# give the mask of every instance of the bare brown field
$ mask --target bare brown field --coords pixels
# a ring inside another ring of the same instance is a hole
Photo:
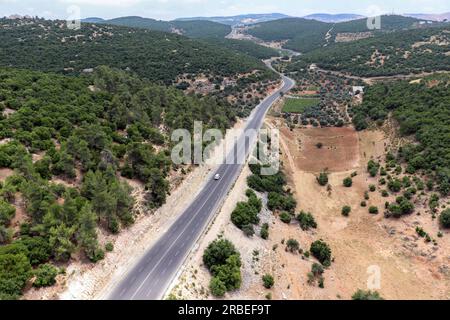
[[[290,146],[289,151],[298,169],[307,172],[318,172],[325,170],[332,172],[344,171],[353,169],[358,166],[359,158],[359,152],[358,135],[352,128],[316,128],[296,129],[292,131],[283,126],[281,129],[285,141]],[[321,148],[316,147],[318,143],[322,144]]]

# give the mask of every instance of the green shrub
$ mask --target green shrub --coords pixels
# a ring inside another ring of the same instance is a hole
[[[369,209],[369,213],[372,214],[378,214],[379,212],[379,211],[378,207],[374,206],[371,206]]]
[[[11,220],[15,215],[16,211],[15,207],[9,204],[9,203],[2,199],[0,199],[0,225],[9,226]]]
[[[373,292],[371,291],[358,290],[352,297],[353,300],[383,300],[383,299],[378,292],[374,291]]]
[[[280,220],[285,223],[290,225],[292,218],[291,214],[290,214],[286,212],[282,212],[280,215]]]
[[[327,267],[331,265],[331,250],[327,243],[326,243],[322,240],[317,240],[311,244],[310,251],[312,255],[322,263],[322,265],[326,266]]]
[[[209,244],[203,255],[203,262],[209,270],[215,265],[221,265],[226,263],[226,261],[229,257],[238,253],[235,247],[229,240],[223,239],[218,239]]]
[[[209,288],[212,294],[217,297],[223,297],[225,294],[227,290],[227,289],[224,283],[217,277],[213,277],[210,282]]]
[[[353,183],[353,182],[352,178],[348,177],[343,180],[343,185],[348,188],[352,187]]]
[[[242,227],[242,229],[243,233],[248,237],[253,237],[253,236],[255,233],[254,228],[252,224],[249,224]]]
[[[262,239],[267,240],[269,236],[269,225],[268,223],[264,223],[261,228],[260,235]]]
[[[46,287],[54,285],[56,283],[56,279],[55,279],[59,272],[57,268],[50,264],[43,264],[38,267],[34,272],[34,274],[36,277],[35,281],[33,282],[33,286],[36,287]]]
[[[348,217],[351,212],[351,207],[349,206],[344,206],[342,209],[342,215]]]
[[[446,209],[448,210],[443,211],[440,216],[439,220],[441,224],[444,228],[450,228],[450,209]]]
[[[241,284],[241,273],[240,269],[241,265],[240,255],[236,250],[233,244],[229,241],[225,239],[217,239],[208,246],[203,255],[203,261],[205,265],[209,270],[213,277],[210,283],[210,289],[213,294],[220,297],[224,295],[226,291],[234,290],[239,288]]]
[[[301,228],[301,229],[305,231],[310,229],[311,228],[317,228],[317,224],[312,214],[308,212],[308,213],[301,211],[299,215],[298,215],[296,219],[297,219]]]
[[[106,251],[108,252],[112,252],[114,250],[114,246],[111,242],[107,242],[109,243],[106,243],[105,248]]]
[[[328,178],[328,174],[326,172],[322,172],[322,174],[321,172],[317,178],[316,178],[318,183],[322,186],[326,186],[327,185],[329,180]]]
[[[286,242],[287,248],[291,253],[293,253],[299,250],[300,248],[299,242],[297,240],[293,239],[290,239]]]
[[[263,286],[267,289],[271,289],[273,287],[274,283],[274,279],[272,275],[267,274],[262,277],[263,282]]]

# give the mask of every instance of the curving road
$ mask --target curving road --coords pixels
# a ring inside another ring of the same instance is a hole
[[[174,223],[144,255],[134,267],[130,269],[124,278],[112,291],[108,298],[110,300],[152,300],[161,299],[170,284],[198,239],[208,225],[223,202],[242,169],[243,164],[222,164],[205,185],[198,195]],[[264,100],[253,112],[245,128],[259,130],[267,112],[273,104],[280,96],[280,92],[286,93],[294,86],[295,81],[281,74],[284,82],[282,87]],[[255,139],[248,140],[243,144],[239,144],[245,137],[241,136],[234,147],[236,151],[236,145],[244,146],[245,150],[243,154],[247,157],[251,146],[255,143]],[[217,181],[212,178],[216,173],[220,173],[221,179]],[[236,161],[233,163],[243,163],[243,161]],[[236,152],[234,153],[233,158],[236,159]],[[266,63],[270,67],[269,62]]]

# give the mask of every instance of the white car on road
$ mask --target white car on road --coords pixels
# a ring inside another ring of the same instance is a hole
[[[216,174],[214,177],[214,180],[219,180],[221,178],[220,174]]]

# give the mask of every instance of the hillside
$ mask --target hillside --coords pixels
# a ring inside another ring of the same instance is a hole
[[[407,163],[406,173],[413,174],[420,172],[433,172],[433,178],[437,185],[437,189],[444,196],[448,196],[450,192],[450,128],[449,124],[450,112],[448,105],[450,98],[450,75],[443,75],[426,78],[414,83],[403,81],[391,83],[384,83],[371,86],[365,94],[364,101],[362,105],[355,108],[354,122],[357,129],[361,130],[367,127],[367,121],[382,123],[387,119],[391,112],[398,122],[400,135],[405,136],[414,136],[419,144],[408,144],[400,150],[399,155],[402,160]]]
[[[423,27],[428,26],[420,24],[420,20],[413,18],[394,15],[381,16],[381,30],[370,31],[367,26],[367,18],[337,23],[328,23],[315,20],[311,20],[300,18],[290,18],[257,24],[248,29],[248,33],[253,36],[261,39],[265,41],[270,41],[285,42],[282,47],[305,53],[318,48],[331,45],[337,42],[346,42],[378,35],[388,32],[406,29]]]
[[[348,43],[342,43],[312,51],[298,58],[296,63],[288,67],[292,71],[297,71],[313,63],[324,69],[345,72],[360,76],[384,76],[425,72],[440,70],[450,70],[450,57],[448,53],[450,49],[449,27],[440,28],[431,28],[402,31],[380,35],[379,36]]]
[[[323,45],[326,33],[331,28],[329,24],[314,20],[310,20],[299,18],[288,18],[257,24],[248,29],[248,33],[257,38],[267,41],[289,41],[283,46],[286,48],[305,52],[321,46]]]
[[[221,39],[208,39],[208,42],[223,47],[251,56],[260,59],[268,59],[272,57],[279,56],[279,52],[274,49],[260,45],[248,40]]]
[[[51,273],[58,274],[58,269],[44,264],[51,262],[66,263],[75,255],[96,263],[105,256],[105,243],[100,243],[97,233],[115,234],[133,223],[136,215],[158,207],[165,203],[170,186],[168,177],[181,176],[180,170],[173,165],[169,157],[171,132],[176,128],[184,128],[192,131],[194,121],[202,121],[206,126],[225,130],[235,121],[235,113],[231,105],[208,98],[199,98],[184,95],[181,91],[156,85],[123,72],[101,67],[89,76],[67,76],[0,68],[0,109],[2,113],[0,120],[0,166],[1,170],[0,207],[0,300],[18,298],[27,283],[35,273],[30,268],[50,268]],[[13,269],[3,268],[8,261],[14,265]],[[54,284],[34,282],[36,287]],[[134,191],[129,185],[133,181]]]
[[[0,40],[3,46],[0,52],[0,65],[54,72],[68,74],[78,74],[84,70],[93,68],[100,65],[106,65],[125,70],[130,70],[151,80],[170,83],[181,74],[197,74],[202,73],[223,76],[229,76],[244,73],[252,72],[256,69],[262,70],[272,76],[263,63],[256,59],[224,48],[190,39],[177,35],[148,30],[106,25],[82,24],[82,28],[76,31],[67,29],[65,21],[30,20],[9,20],[1,19]]]
[[[134,16],[130,16],[128,17],[123,17],[107,20],[102,20],[101,23],[106,24],[114,25],[137,28],[142,28],[159,31],[175,33],[193,38],[223,38],[232,31],[230,26],[210,21],[199,21],[195,20],[189,21],[164,21]]]

